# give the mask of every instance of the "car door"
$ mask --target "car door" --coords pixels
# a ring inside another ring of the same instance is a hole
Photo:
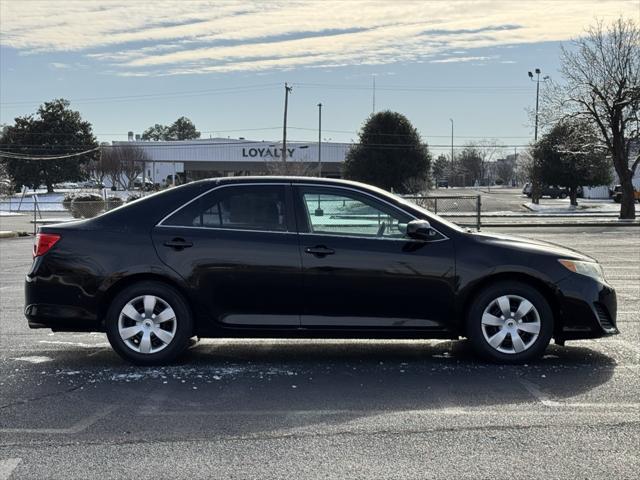
[[[382,199],[370,194],[346,187],[299,185],[294,188],[300,235],[304,292],[304,307],[301,321],[302,327],[341,328],[407,328],[446,329],[452,307],[455,278],[453,241],[434,230],[433,241],[413,240],[405,236],[406,224],[415,217]]]
[[[164,219],[153,229],[153,241],[161,260],[184,278],[189,285],[203,314],[226,326],[255,326],[259,327],[282,326],[299,327],[301,284],[301,262],[293,212],[290,187],[285,184],[233,184],[220,186],[196,198]]]

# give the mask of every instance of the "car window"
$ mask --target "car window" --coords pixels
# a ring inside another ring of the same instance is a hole
[[[225,228],[276,231],[283,231],[287,230],[284,187],[278,186],[260,185],[256,186],[232,186],[222,188],[203,196],[182,208],[164,221],[162,225],[214,228]]]
[[[408,215],[361,195],[343,191],[333,193],[329,190],[302,191],[302,196],[311,233],[388,238],[405,238],[406,225],[412,218]]]

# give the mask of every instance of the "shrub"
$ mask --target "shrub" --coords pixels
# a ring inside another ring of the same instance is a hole
[[[107,205],[107,210],[110,210],[118,207],[122,205],[123,205],[124,202],[122,198],[115,196],[111,196],[107,198],[106,207]]]
[[[71,210],[71,205],[73,200],[77,194],[72,192],[68,192],[64,194],[64,197],[62,203],[63,207],[68,210]]]
[[[126,202],[129,203],[134,201],[142,197],[138,194],[130,194],[127,198]]]
[[[71,202],[71,212],[74,218],[91,218],[101,214],[105,207],[105,203],[103,199],[100,195],[89,193],[82,193],[75,195]]]

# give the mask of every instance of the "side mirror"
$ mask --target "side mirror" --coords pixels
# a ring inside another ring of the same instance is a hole
[[[429,222],[425,220],[412,220],[407,225],[406,232],[407,236],[411,238],[416,239],[426,240],[435,235],[435,231],[431,227]]]

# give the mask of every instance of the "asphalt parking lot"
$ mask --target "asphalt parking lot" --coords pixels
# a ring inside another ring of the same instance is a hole
[[[28,329],[23,316],[23,277],[31,261],[31,238],[0,240],[0,478],[318,478],[637,478],[640,461],[640,227],[567,227],[563,228],[502,228],[498,230],[550,241],[583,251],[599,260],[619,297],[618,336],[590,341],[568,342],[566,347],[551,345],[542,361],[520,366],[499,366],[474,360],[465,341],[205,340],[196,345],[179,365],[157,368],[131,367],[112,353],[103,334],[67,334]]]

